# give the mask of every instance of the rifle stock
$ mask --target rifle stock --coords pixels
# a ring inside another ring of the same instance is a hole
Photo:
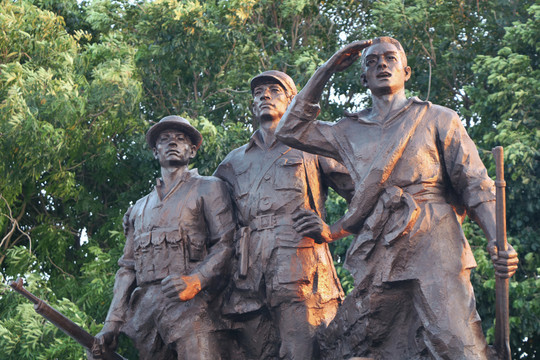
[[[13,289],[31,301],[34,305],[35,311],[76,341],[92,353],[105,360],[126,360],[125,358],[115,352],[101,348],[101,354],[99,355],[95,353],[95,347],[97,343],[95,337],[90,334],[62,314],[42,300],[37,297],[24,288],[22,279],[18,277],[17,281],[12,282],[10,285]]]

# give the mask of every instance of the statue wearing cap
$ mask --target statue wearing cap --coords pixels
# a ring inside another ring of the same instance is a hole
[[[326,241],[341,236],[332,232],[324,221],[327,186],[331,187],[348,199],[353,188],[352,182],[345,168],[333,160],[290,148],[274,138],[274,130],[297,91],[294,81],[283,72],[273,70],[264,72],[253,78],[251,84],[253,98],[252,113],[260,125],[246,145],[232,151],[218,167],[214,175],[226,181],[233,196],[239,224],[236,242],[238,263],[233,274],[233,282],[223,312],[232,318],[238,331],[240,343],[249,359],[312,359],[317,357],[314,335],[317,328],[326,325],[332,320],[343,297],[342,291]]]
[[[124,218],[124,230],[126,237],[124,252],[118,263],[120,267],[116,275],[113,299],[103,328],[97,337],[104,345],[112,348],[116,347],[117,337],[121,331],[133,340],[141,359],[220,359],[221,346],[218,342],[218,330],[222,329],[216,298],[229,274],[229,260],[233,253],[232,240],[235,225],[230,198],[225,184],[217,178],[199,176],[196,169],[189,170],[188,165],[202,143],[202,136],[187,120],[178,116],[167,116],[151,127],[146,136],[147,141],[161,167],[162,176],[151,193],[139,200],[127,212]]]

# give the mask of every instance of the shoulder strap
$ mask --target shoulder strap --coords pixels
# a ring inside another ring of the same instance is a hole
[[[178,216],[181,216],[183,209],[185,206],[185,205],[189,199],[189,197],[193,191],[195,187],[194,185],[196,181],[195,180],[194,178],[189,179],[192,180],[190,184],[188,185],[189,187],[187,192],[183,200],[184,200],[180,206],[178,213]]]
[[[304,171],[304,175],[306,180],[307,186],[307,191],[310,207],[317,212],[318,216],[322,218],[322,214],[314,198],[312,190],[312,185],[313,185],[310,181],[310,170],[307,166],[311,167],[307,160],[303,151],[301,153],[302,155]]]
[[[355,193],[349,207],[349,211],[345,216],[344,225],[344,229],[352,232],[357,232],[362,225],[365,219],[377,202],[380,193],[384,188],[389,177],[392,173],[398,161],[401,157],[410,139],[413,135],[418,125],[424,117],[426,111],[429,106],[423,106],[417,109],[417,113],[413,121],[403,122],[401,129],[395,132],[393,137],[389,140],[389,146],[381,148],[379,152],[375,157],[369,169],[364,175],[355,187]],[[350,169],[354,171],[354,163]],[[348,159],[349,165],[352,160]],[[351,153],[344,155],[353,155]],[[362,175],[355,173],[358,176]]]
[[[186,233],[186,230],[180,225],[178,231],[179,229],[181,240],[182,251],[184,258],[184,271],[187,271],[187,264],[189,263],[192,251],[191,250],[191,244],[186,242],[190,242],[189,237]],[[188,190],[181,204],[178,212],[178,216],[181,216],[186,203],[189,201],[189,198],[195,187],[195,179],[191,178],[191,184],[184,184],[189,186]],[[181,189],[176,189],[179,190]]]
[[[343,163],[349,172],[355,183],[361,182],[362,177],[358,172],[354,163],[352,157],[354,153],[349,141],[339,141],[340,135],[336,131],[336,127],[332,125],[331,130],[335,140],[335,142],[340,151],[340,156]]]

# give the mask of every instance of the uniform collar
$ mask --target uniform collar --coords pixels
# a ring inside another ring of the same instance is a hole
[[[345,116],[349,118],[353,118],[359,122],[366,124],[378,124],[380,123],[370,120],[369,119],[369,115],[373,108],[368,108],[356,113],[351,113],[345,112]],[[406,104],[390,118],[385,121],[385,123],[389,123],[398,116],[409,109],[413,104],[430,105],[432,104],[428,101],[424,101],[415,96],[410,98],[409,98]]]
[[[180,178],[177,182],[171,189],[161,200],[162,201],[169,197],[172,194],[183,184],[193,177],[197,175],[198,175],[198,171],[195,167],[195,169],[188,170],[183,173]],[[161,189],[163,186],[163,181],[161,178],[157,178],[156,181],[156,185],[155,190],[159,198],[160,196],[161,198]]]
[[[254,146],[256,146],[262,150],[266,149],[266,147],[264,143],[263,142],[261,132],[258,128],[253,134],[250,139],[245,150],[248,151]],[[270,146],[270,149],[274,147],[278,141],[276,137],[274,141]]]

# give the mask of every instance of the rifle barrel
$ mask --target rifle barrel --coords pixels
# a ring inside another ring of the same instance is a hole
[[[22,279],[18,277],[17,281],[12,282],[10,285],[13,289],[34,303],[34,307],[35,311],[76,341],[88,350],[92,350],[95,340],[93,336],[69,319],[45,302],[34,295],[24,288]],[[107,360],[127,360],[120,355],[112,351],[107,351],[102,353],[102,359]]]

